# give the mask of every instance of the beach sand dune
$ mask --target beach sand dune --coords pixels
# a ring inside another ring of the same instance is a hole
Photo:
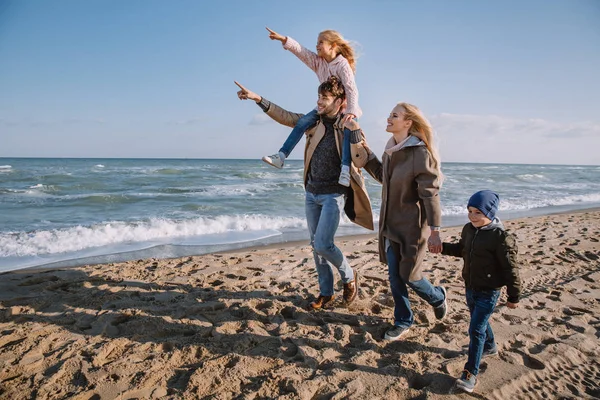
[[[440,399],[448,397],[506,399],[600,398],[600,212],[593,211],[519,219],[505,224],[518,238],[524,294],[518,309],[506,309],[503,298],[492,317],[500,355],[484,359],[479,383],[473,396],[455,391],[454,382],[466,360],[468,317],[460,274],[462,260],[436,255],[427,255],[426,270],[431,280],[448,288],[449,314],[442,322],[436,321],[431,308],[415,296],[411,298],[417,321],[403,341],[385,342],[382,338],[392,319],[393,302],[387,283],[387,268],[379,263],[375,235],[339,239],[342,249],[360,275],[359,299],[347,309],[339,300],[331,311],[308,312],[307,305],[317,291],[317,278],[310,247],[306,243],[166,260],[147,260],[55,270],[21,271],[0,275],[0,399],[272,399]],[[443,239],[459,238],[459,227],[442,230]]]

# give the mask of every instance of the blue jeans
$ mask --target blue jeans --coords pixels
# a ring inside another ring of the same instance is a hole
[[[351,162],[351,150],[350,135],[350,131],[346,127],[343,132],[342,155],[342,165],[347,166],[349,167]]]
[[[285,154],[286,158],[287,158],[299,142],[306,131],[315,125],[319,119],[316,109],[314,109],[306,114],[298,120],[295,126],[279,151]],[[350,166],[351,160],[351,154],[350,131],[344,128],[342,148],[342,165]]]
[[[489,323],[489,319],[495,308],[498,299],[500,295],[500,290],[494,290],[478,291],[466,288],[466,298],[471,318],[469,329],[470,343],[469,341],[468,359],[464,369],[476,376],[479,371],[479,367],[483,351],[492,349],[496,347],[493,331]]]
[[[394,311],[394,325],[404,328],[410,327],[414,321],[414,317],[410,305],[407,286],[413,289],[415,293],[429,304],[433,306],[438,306],[442,304],[445,299],[441,288],[433,286],[426,278],[416,281],[404,282],[400,275],[398,254],[397,256],[391,246],[387,246],[386,252],[390,285],[395,304]]]
[[[306,114],[298,120],[295,126],[282,146],[279,151],[285,154],[286,157],[290,157],[288,156],[299,142],[305,132],[316,124],[319,120],[319,116],[316,109],[314,109]]]
[[[340,219],[340,214],[343,209],[345,202],[345,195],[339,194],[313,194],[306,191],[305,204],[305,208],[308,228],[310,235],[310,239],[318,275],[320,294],[323,296],[332,296],[334,293],[334,279],[332,266],[337,268],[344,283],[348,283],[354,280],[354,273],[347,260],[334,242],[334,236],[337,230]]]

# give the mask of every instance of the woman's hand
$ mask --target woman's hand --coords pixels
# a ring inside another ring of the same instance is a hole
[[[266,27],[266,28],[269,32],[269,38],[272,40],[277,40],[285,44],[287,40],[287,37],[279,34],[276,32]]]
[[[428,247],[429,252],[436,254],[442,252],[442,243],[441,239],[439,235],[439,231],[435,230],[432,230],[430,236],[427,241]]]

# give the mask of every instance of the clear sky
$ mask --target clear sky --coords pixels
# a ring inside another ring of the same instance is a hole
[[[390,134],[385,132],[386,117],[397,102],[404,100],[419,106],[431,120],[438,135],[442,161],[477,162],[575,164],[600,164],[600,0],[408,1],[288,1],[26,0],[0,0],[0,157],[92,157],[257,158],[277,151],[290,130],[267,120],[255,104],[238,100],[233,79],[293,112],[309,112],[315,105],[318,82],[315,74],[278,43],[269,39],[265,25],[314,49],[319,31],[333,28],[357,44],[359,55],[356,79],[364,114],[360,121],[371,146],[379,155]],[[301,146],[291,158],[302,158]]]

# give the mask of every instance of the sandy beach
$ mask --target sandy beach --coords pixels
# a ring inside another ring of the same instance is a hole
[[[435,320],[432,309],[417,297],[411,297],[417,321],[403,341],[383,342],[382,336],[392,321],[393,302],[387,281],[387,268],[378,261],[376,236],[344,237],[337,241],[360,275],[359,299],[347,309],[339,301],[334,309],[309,313],[307,305],[317,293],[317,281],[311,249],[306,242],[176,259],[154,259],[54,270],[25,270],[0,275],[0,399],[275,399],[423,399],[462,398],[511,399],[600,398],[600,210],[510,220],[504,225],[518,236],[523,294],[519,309],[506,309],[503,298],[491,318],[500,350],[499,355],[484,359],[477,389],[472,396],[455,390],[453,385],[466,360],[468,317],[460,274],[462,259],[428,254],[425,269],[431,281],[448,288],[449,314],[442,322]],[[442,229],[442,236],[447,242],[457,239],[461,227]]]

